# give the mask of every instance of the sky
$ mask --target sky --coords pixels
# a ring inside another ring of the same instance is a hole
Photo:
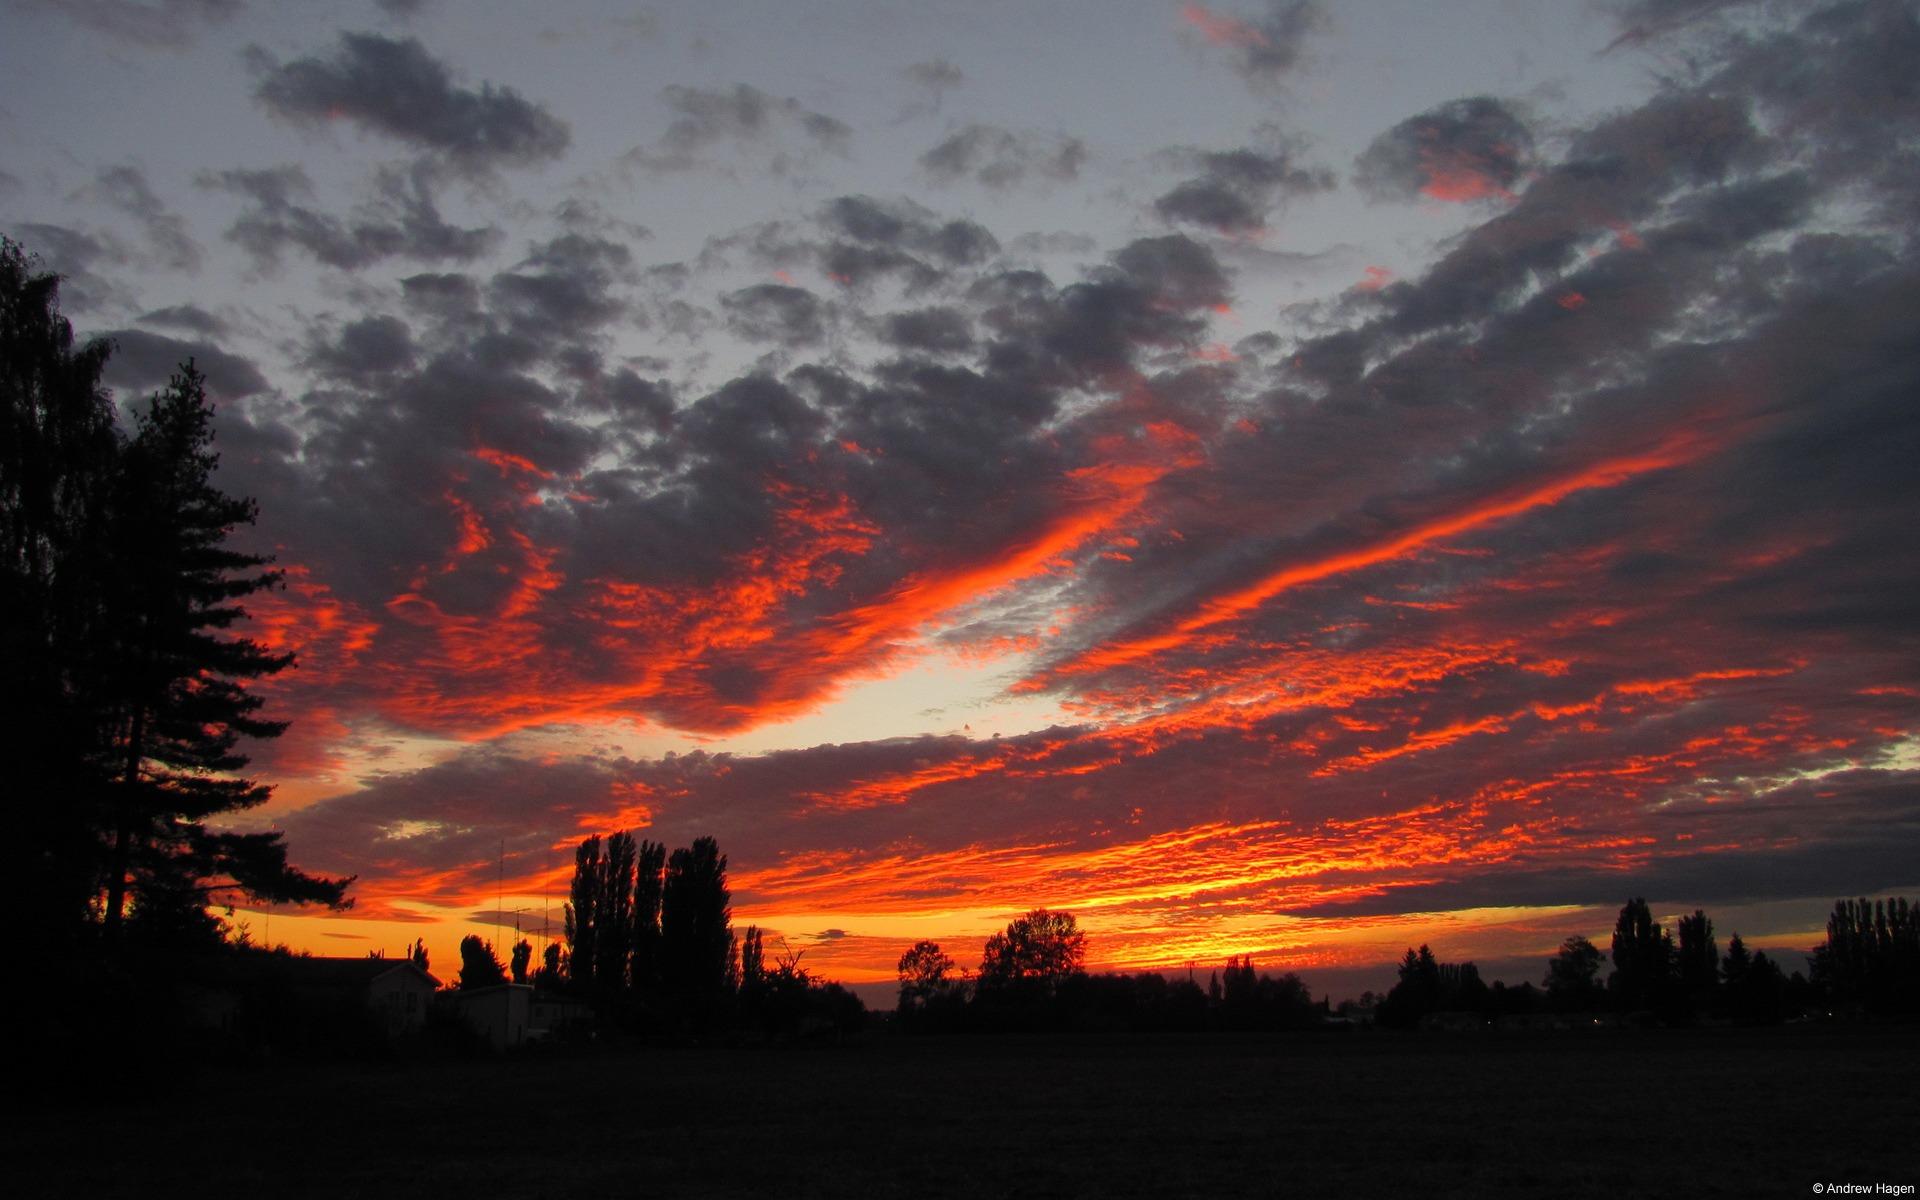
[[[1519,983],[1571,933],[1604,940],[1629,895],[1785,952],[1814,945],[1835,896],[1915,891],[1920,864],[1920,338],[1920,17],[1913,3],[1221,1],[457,5],[437,0],[286,6],[232,0],[5,0],[0,87],[0,227],[57,272],[76,332],[115,340],[107,378],[129,409],[192,356],[217,402],[221,486],[260,505],[240,544],[276,556],[287,586],[251,599],[251,636],[299,655],[298,668],[257,686],[290,732],[251,751],[274,799],[239,821],[282,831],[302,868],[357,877],[349,912],[238,911],[254,937],[324,954],[395,953],[418,936],[447,965],[461,936],[556,935],[575,844],[619,828],[675,846],[712,834],[729,856],[735,915],[819,974],[881,989],[906,945],[932,937],[967,964],[987,935],[1033,906],[1073,911],[1100,968],[1209,970],[1234,953],[1339,989],[1382,985],[1409,944]]]

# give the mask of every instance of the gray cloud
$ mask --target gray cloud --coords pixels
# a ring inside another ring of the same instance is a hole
[[[254,363],[203,340],[183,340],[141,329],[116,329],[97,335],[114,343],[114,352],[107,362],[104,378],[110,385],[140,394],[164,387],[180,365],[190,359],[206,377],[207,394],[216,399],[239,399],[269,390],[270,385]]]
[[[1199,4],[1188,4],[1182,13],[1204,40],[1230,53],[1236,71],[1247,81],[1263,88],[1275,84],[1299,67],[1309,37],[1328,25],[1325,11],[1316,0],[1268,0],[1264,11],[1251,22],[1226,13],[1216,13]]]
[[[203,29],[225,23],[244,8],[244,0],[26,0],[31,5],[57,12],[79,24],[135,46],[177,49],[189,46]]]
[[[920,157],[920,166],[934,182],[945,184],[968,178],[991,189],[1007,189],[1027,183],[1060,183],[1075,180],[1088,155],[1084,141],[1067,135],[1014,130],[976,123],[954,132]]]
[[[450,70],[413,38],[395,39],[367,33],[343,33],[331,57],[305,57],[282,64],[262,58],[263,75],[255,96],[276,115],[309,127],[344,118],[366,129],[434,153],[461,170],[477,171],[506,166],[529,166],[561,157],[570,142],[568,126],[539,105],[525,100],[514,89],[483,83],[478,91],[455,86]]]
[[[303,168],[296,166],[202,172],[195,178],[200,187],[229,191],[252,202],[227,230],[226,237],[249,253],[258,269],[278,269],[288,248],[301,250],[326,266],[352,271],[394,257],[422,261],[469,261],[491,250],[501,235],[491,227],[462,228],[449,224],[440,214],[429,180],[429,170],[384,168],[375,174],[376,198],[344,220],[312,205],[313,187]]]
[[[817,343],[825,337],[825,307],[816,295],[802,288],[773,284],[764,284],[737,290],[721,297],[721,305],[733,330],[743,337],[756,341],[769,341],[788,346],[799,346]]]
[[[1378,137],[1355,161],[1354,183],[1364,192],[1378,200],[1406,200],[1422,194],[1445,200],[1491,199],[1509,195],[1532,160],[1534,140],[1528,126],[1509,106],[1492,97],[1478,96],[1450,101],[1398,124]]]
[[[1225,234],[1241,234],[1262,230],[1270,213],[1289,198],[1330,190],[1336,183],[1330,170],[1299,165],[1294,155],[1287,152],[1268,154],[1247,148],[1223,152],[1180,152],[1177,157],[1192,161],[1199,173],[1156,199],[1154,207],[1163,219],[1203,226]]]
[[[157,309],[143,314],[137,319],[144,323],[180,329],[207,337],[216,337],[226,332],[226,322],[215,315],[196,305],[188,303]]]
[[[653,148],[637,147],[625,156],[625,160],[650,171],[675,172],[710,166],[705,153],[722,144],[773,147],[769,166],[777,173],[785,173],[793,164],[778,144],[787,136],[797,136],[816,150],[845,154],[853,131],[840,120],[806,107],[797,98],[778,98],[744,83],[729,90],[670,85],[660,93],[674,117]]]
[[[138,221],[155,251],[166,266],[187,271],[198,270],[202,257],[201,249],[188,232],[185,222],[178,214],[171,212],[152,190],[143,172],[137,167],[124,165],[102,170],[88,190],[119,211]]]

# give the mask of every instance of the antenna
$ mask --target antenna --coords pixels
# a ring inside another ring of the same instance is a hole
[[[497,865],[495,923],[495,933],[494,946],[496,955],[501,941],[502,916],[504,883],[504,838],[500,838]]]

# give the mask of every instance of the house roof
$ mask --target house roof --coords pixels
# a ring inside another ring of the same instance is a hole
[[[368,987],[375,981],[393,972],[410,972],[424,980],[430,987],[439,988],[439,981],[408,958],[326,957],[263,954],[252,956],[237,965],[243,977],[264,977],[277,979],[295,987],[323,989],[356,989]]]

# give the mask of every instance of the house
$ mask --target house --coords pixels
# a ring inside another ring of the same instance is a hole
[[[429,1006],[440,982],[409,958],[292,957],[277,965],[292,993],[316,1007],[363,1007],[372,1012],[389,1037],[418,1032],[424,1025]]]
[[[536,990],[532,1000],[531,1024],[528,1033],[528,1040],[541,1041],[567,1036],[565,1031],[583,1029],[593,1023],[594,1011],[591,1005],[581,1000],[543,990]]]
[[[513,1049],[525,1043],[534,1029],[533,1016],[534,987],[526,984],[502,983],[475,988],[462,988],[446,994],[445,1001],[469,1027],[486,1038],[495,1050]]]

